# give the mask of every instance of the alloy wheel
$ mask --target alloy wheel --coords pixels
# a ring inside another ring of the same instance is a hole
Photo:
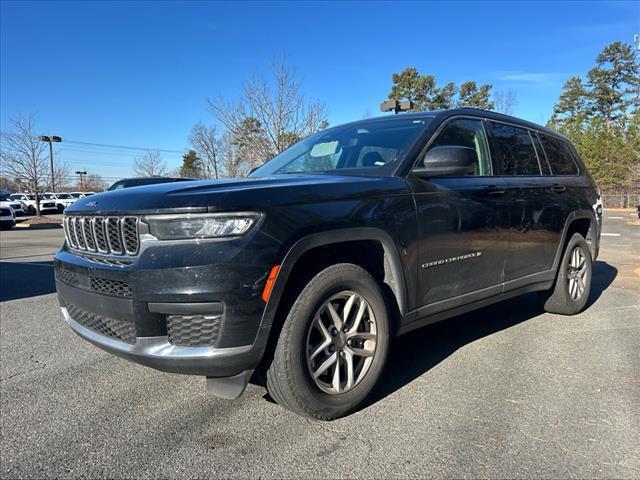
[[[567,277],[568,281],[568,288],[569,294],[572,300],[576,301],[584,295],[586,287],[587,267],[585,251],[579,246],[575,246],[571,253],[568,269],[568,273]]]
[[[351,291],[343,291],[334,295],[322,304],[315,314],[307,335],[306,350],[308,371],[317,386],[324,392],[330,394],[340,394],[350,391],[364,379],[372,363],[377,343],[377,328],[374,313],[368,302],[360,295]]]

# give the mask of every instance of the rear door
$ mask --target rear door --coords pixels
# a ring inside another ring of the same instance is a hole
[[[564,225],[564,198],[560,187],[556,188],[555,181],[549,174],[549,166],[541,150],[536,131],[516,125],[489,120],[490,141],[497,172],[504,183],[507,193],[509,208],[510,226],[504,280],[507,284],[505,289],[515,288],[528,281],[529,276],[551,269]]]
[[[473,175],[453,177],[425,179],[410,175],[408,179],[416,204],[419,235],[418,254],[418,307],[429,306],[423,314],[430,314],[500,292],[508,238],[508,206],[505,202],[504,190],[499,179],[493,176],[490,152],[482,119],[457,117],[448,121],[439,129],[429,148],[450,145],[468,147],[475,149],[478,161]],[[417,166],[423,161],[420,157]]]
[[[555,136],[542,132],[538,132],[542,154],[549,164],[550,172],[547,180],[550,184],[550,197],[552,202],[559,205],[558,219],[560,234],[570,214],[577,209],[579,204],[578,199],[585,186],[584,177],[580,175],[580,171],[577,165],[570,145],[567,141]],[[592,201],[586,205],[592,205]]]

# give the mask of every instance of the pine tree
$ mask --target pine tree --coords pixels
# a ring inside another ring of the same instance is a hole
[[[589,112],[588,93],[579,76],[572,77],[563,84],[563,90],[554,108],[553,114],[550,122],[553,126],[558,127],[562,126],[567,127],[580,127],[585,121]]]
[[[492,110],[494,105],[490,98],[491,85],[485,84],[478,87],[475,81],[464,82],[460,87],[459,92],[455,83],[451,82],[439,88],[434,75],[421,75],[415,67],[409,67],[401,72],[392,74],[392,86],[388,98],[395,100],[404,101],[408,100],[413,102],[413,111],[447,109],[457,106],[466,106]]]
[[[395,100],[408,100],[414,103],[413,110],[419,111],[428,109],[430,104],[432,104],[433,97],[436,92],[436,81],[434,76],[430,75],[421,75],[415,67],[409,67],[400,73],[392,73],[392,88],[388,98]]]
[[[198,178],[204,178],[202,161],[194,150],[190,150],[184,154],[182,159],[183,163],[181,167],[179,172],[181,177]]]
[[[640,174],[640,107],[638,100],[640,82],[638,78],[639,66],[631,47],[620,42],[614,42],[603,49],[596,59],[596,66],[588,72],[586,85],[579,77],[572,77],[563,85],[563,91],[556,104],[549,125],[567,136],[575,145],[585,164],[603,192],[616,193],[637,191]]]
[[[470,107],[479,108],[487,110],[491,110],[494,108],[494,104],[490,99],[490,91],[493,85],[487,84],[482,84],[479,89],[475,81],[468,81],[461,84],[457,106],[462,107]]]
[[[591,108],[591,114],[604,118],[607,129],[611,129],[614,123],[624,118],[627,108],[633,104],[632,95],[638,92],[640,69],[631,46],[618,41],[607,46],[596,58],[596,66],[587,73],[588,80],[589,94],[592,103]]]

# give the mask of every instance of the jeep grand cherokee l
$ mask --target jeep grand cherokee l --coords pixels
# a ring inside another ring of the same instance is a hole
[[[528,292],[538,291],[546,311],[570,315],[582,311],[589,295],[593,261],[599,250],[598,190],[569,140],[543,127],[500,114],[471,109],[404,114],[360,121],[324,130],[297,143],[243,179],[172,183],[118,190],[79,200],[67,209],[64,221],[66,241],[55,257],[56,286],[65,320],[78,335],[111,353],[163,371],[206,376],[209,391],[225,398],[239,397],[250,379],[264,383],[271,397],[286,408],[310,417],[330,419],[345,415],[359,406],[381,378],[391,337],[455,315]]]

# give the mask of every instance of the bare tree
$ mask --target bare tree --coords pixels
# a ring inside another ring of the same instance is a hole
[[[316,101],[307,101],[303,92],[301,81],[296,78],[294,70],[286,64],[286,59],[283,57],[273,63],[271,71],[272,77],[268,80],[259,75],[244,84],[242,98],[236,103],[208,100],[213,115],[224,126],[231,136],[231,144],[236,147],[226,154],[227,159],[233,158],[234,166],[245,164],[241,170],[247,170],[260,165],[272,158],[299,140],[328,126],[324,105]]]
[[[162,157],[159,151],[147,151],[143,156],[135,159],[134,162],[134,169],[135,173],[138,177],[167,176],[168,168]]]
[[[34,132],[35,118],[32,114],[27,116],[20,116],[10,120],[13,132],[2,132],[0,152],[0,158],[3,170],[10,174],[17,182],[28,187],[35,196],[36,204],[36,213],[40,216],[40,195],[42,187],[47,181],[47,160],[45,143],[39,141],[37,136]]]
[[[54,165],[54,169],[55,187],[57,192],[67,187],[69,183],[69,179],[71,178],[70,172],[70,168],[68,164],[64,162],[57,161]],[[54,192],[52,182],[50,176],[47,185],[48,190]]]
[[[88,174],[83,181],[84,191],[88,191],[99,192],[106,190],[107,185],[106,181],[99,175],[95,174]]]
[[[189,137],[189,141],[198,155],[202,162],[204,171],[206,178],[219,178],[224,175],[222,168],[221,144],[216,127],[214,126],[209,127],[199,121],[193,128]]]
[[[514,108],[517,103],[517,100],[515,92],[512,89],[506,90],[496,91],[493,96],[494,109],[499,112],[504,114],[511,115],[513,114]]]

